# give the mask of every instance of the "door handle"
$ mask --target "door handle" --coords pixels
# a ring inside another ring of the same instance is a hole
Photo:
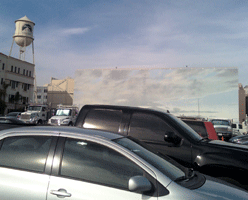
[[[60,189],[58,190],[51,190],[50,193],[57,196],[59,198],[71,197],[71,194],[70,193],[66,193],[68,192],[64,189]]]

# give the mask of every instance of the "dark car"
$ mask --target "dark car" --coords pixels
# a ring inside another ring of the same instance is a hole
[[[7,117],[11,117],[19,119],[21,115],[21,112],[11,112],[6,115]]]
[[[2,130],[12,128],[24,126],[29,126],[31,125],[27,124],[24,122],[16,118],[8,116],[4,116],[6,117],[0,117],[0,130]]]
[[[211,140],[207,138],[203,138],[185,123],[173,115],[168,113],[147,109],[119,106],[95,105],[86,105],[81,109],[76,121],[75,126],[88,129],[95,129],[104,130],[117,133],[124,135],[131,136],[140,140],[155,148],[157,151],[167,155],[187,167],[191,167],[199,171],[212,176],[227,180],[248,190],[248,146],[235,144],[223,141],[215,140]]]
[[[229,141],[230,142],[240,144],[247,145],[248,143],[248,135],[239,135],[241,136],[236,136],[231,138]]]

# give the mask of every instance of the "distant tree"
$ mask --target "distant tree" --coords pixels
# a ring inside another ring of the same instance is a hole
[[[0,90],[0,100],[1,98],[4,102],[5,98],[7,89],[10,85],[11,84],[5,84],[7,83],[3,82],[2,87]]]
[[[3,82],[2,87],[0,90],[0,114],[3,115],[4,115],[4,112],[7,106],[5,100],[6,93],[7,89],[10,85],[11,84],[5,84],[7,83]]]
[[[4,112],[7,106],[5,102],[5,100],[4,102],[1,98],[0,101],[0,115],[4,115]]]
[[[16,93],[13,100],[15,105],[15,110],[18,108],[16,108],[18,103],[20,102],[18,101],[22,99],[22,97],[19,92],[16,92]]]

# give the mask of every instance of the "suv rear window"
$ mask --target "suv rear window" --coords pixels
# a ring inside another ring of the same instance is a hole
[[[92,109],[94,110],[90,110],[86,116],[83,126],[83,128],[95,129],[99,130],[103,130],[113,132],[118,132],[121,123],[122,117],[122,111],[120,110],[110,110]]]

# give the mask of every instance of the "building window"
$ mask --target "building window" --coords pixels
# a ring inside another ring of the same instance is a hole
[[[23,103],[24,104],[26,104],[26,97],[22,97]]]
[[[23,75],[25,75],[25,69],[23,69]]]
[[[5,63],[3,63],[2,66],[2,70],[6,69],[5,68]]]
[[[3,83],[3,78],[1,78],[1,86]]]
[[[44,91],[44,93],[47,93],[47,88],[45,88]]]
[[[20,68],[18,68],[18,74],[20,74]]]
[[[16,83],[15,81],[11,81],[11,88],[14,89],[15,89]]]
[[[37,99],[41,99],[41,95],[37,95]]]
[[[15,72],[14,70],[15,74],[17,71],[17,67],[15,67]]]
[[[10,103],[14,103],[14,95],[9,95],[9,101]]]
[[[24,83],[22,87],[24,91],[27,91],[27,84]]]
[[[11,66],[11,72],[13,72],[13,66]]]
[[[31,77],[31,71],[29,71],[29,77]]]
[[[26,72],[26,76],[28,76],[28,69]]]

